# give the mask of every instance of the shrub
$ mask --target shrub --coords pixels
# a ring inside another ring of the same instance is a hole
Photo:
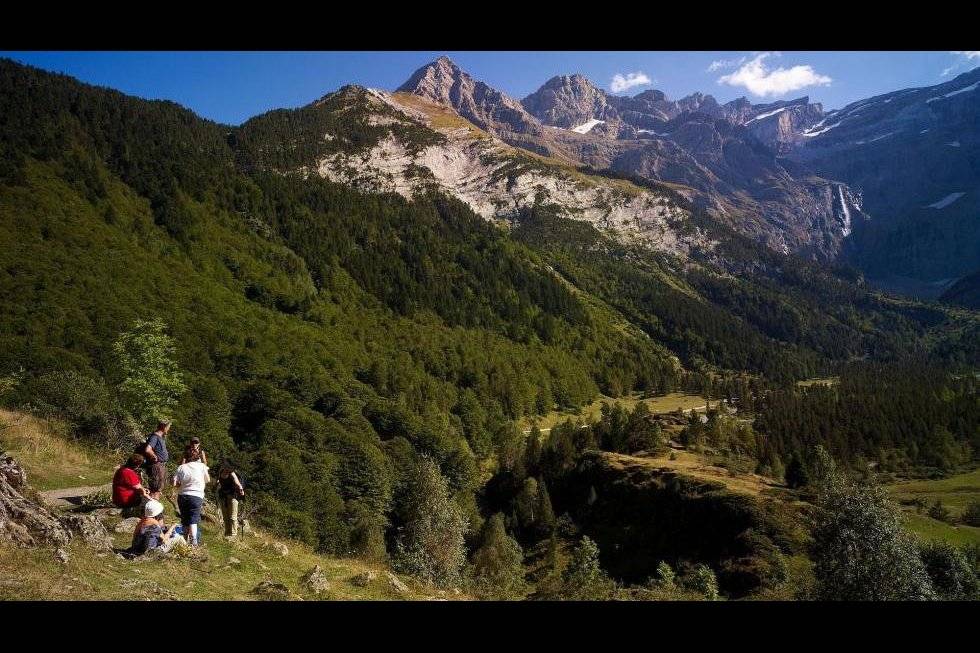
[[[951,521],[951,515],[948,509],[938,499],[929,509],[927,514],[932,518],[940,521],[947,522]]]
[[[717,579],[715,574],[711,568],[703,564],[699,564],[695,569],[690,582],[690,587],[702,595],[709,601],[713,601],[719,599],[719,591]]]
[[[659,586],[665,589],[670,589],[675,587],[675,573],[671,566],[665,561],[660,561],[656,568],[656,579]]]
[[[963,514],[962,519],[965,524],[976,527],[980,527],[980,501],[975,500],[969,503]]]
[[[920,553],[927,572],[938,597],[943,600],[975,600],[980,598],[979,592],[978,579],[969,561],[964,553],[952,545],[946,542],[930,542],[920,546]]]

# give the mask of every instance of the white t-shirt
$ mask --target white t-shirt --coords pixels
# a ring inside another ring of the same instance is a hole
[[[193,461],[178,466],[174,479],[175,482],[178,487],[178,494],[184,494],[203,498],[206,485],[210,480],[207,466],[199,461]]]

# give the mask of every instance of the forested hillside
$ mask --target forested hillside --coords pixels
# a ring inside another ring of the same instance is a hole
[[[125,447],[139,414],[118,390],[126,378],[113,344],[139,320],[162,320],[186,387],[173,411],[177,441],[200,435],[216,460],[226,456],[238,462],[255,490],[260,518],[270,527],[328,552],[384,557],[406,547],[423,488],[444,486],[460,511],[459,535],[472,550],[500,534],[483,521],[507,502],[487,500],[485,482],[525,442],[516,419],[585,404],[599,396],[695,389],[717,398],[748,382],[775,412],[762,423],[780,457],[831,438],[820,421],[793,435],[795,401],[816,402],[776,393],[800,378],[837,372],[847,360],[895,360],[913,352],[956,367],[977,364],[977,315],[879,297],[844,277],[731,237],[720,250],[725,260],[683,261],[620,242],[586,224],[554,216],[544,203],[501,230],[458,201],[433,192],[409,200],[395,194],[367,194],[317,177],[276,170],[309,165],[329,148],[359,149],[393,129],[348,109],[365,91],[348,89],[297,112],[276,112],[245,129],[211,123],[170,102],[145,101],[6,61],[0,63],[0,401],[61,416],[98,445]],[[975,405],[963,398],[943,425],[958,448],[976,432]],[[898,444],[871,442],[833,447],[836,455],[876,455],[874,447]],[[441,137],[421,124],[406,132],[421,145]],[[905,400],[885,387],[882,402]],[[975,455],[964,448],[950,468]],[[328,127],[335,139],[325,144],[321,131]]]

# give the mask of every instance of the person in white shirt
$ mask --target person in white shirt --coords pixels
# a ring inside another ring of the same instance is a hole
[[[206,486],[211,481],[207,466],[200,461],[200,452],[191,450],[188,455],[189,460],[177,468],[173,481],[173,485],[178,488],[177,504],[179,509],[184,533],[189,544],[196,547],[199,542],[199,535],[198,531]]]

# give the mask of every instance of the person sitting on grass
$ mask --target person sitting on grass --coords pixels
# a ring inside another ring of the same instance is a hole
[[[116,470],[112,480],[112,501],[115,506],[123,509],[125,513],[140,508],[145,500],[149,498],[149,491],[142,484],[138,471],[144,462],[144,458],[139,454],[132,454],[126,462]]]
[[[206,466],[208,465],[206,453],[201,447],[201,439],[195,436],[191,438],[190,444],[185,447],[184,455],[180,462],[181,465],[191,461],[190,455],[189,455],[192,450],[198,452],[200,456],[200,462]]]
[[[129,552],[134,555],[142,555],[153,549],[160,549],[162,553],[167,553],[176,545],[185,541],[183,536],[173,533],[179,524],[174,524],[167,530],[163,520],[164,506],[158,501],[151,499],[144,505],[144,516],[137,525]]]
[[[184,531],[190,544],[195,547],[199,542],[199,526],[206,485],[211,481],[207,466],[200,462],[200,452],[192,449],[187,452],[190,460],[178,467],[173,480],[173,485],[178,488],[177,503]]]

